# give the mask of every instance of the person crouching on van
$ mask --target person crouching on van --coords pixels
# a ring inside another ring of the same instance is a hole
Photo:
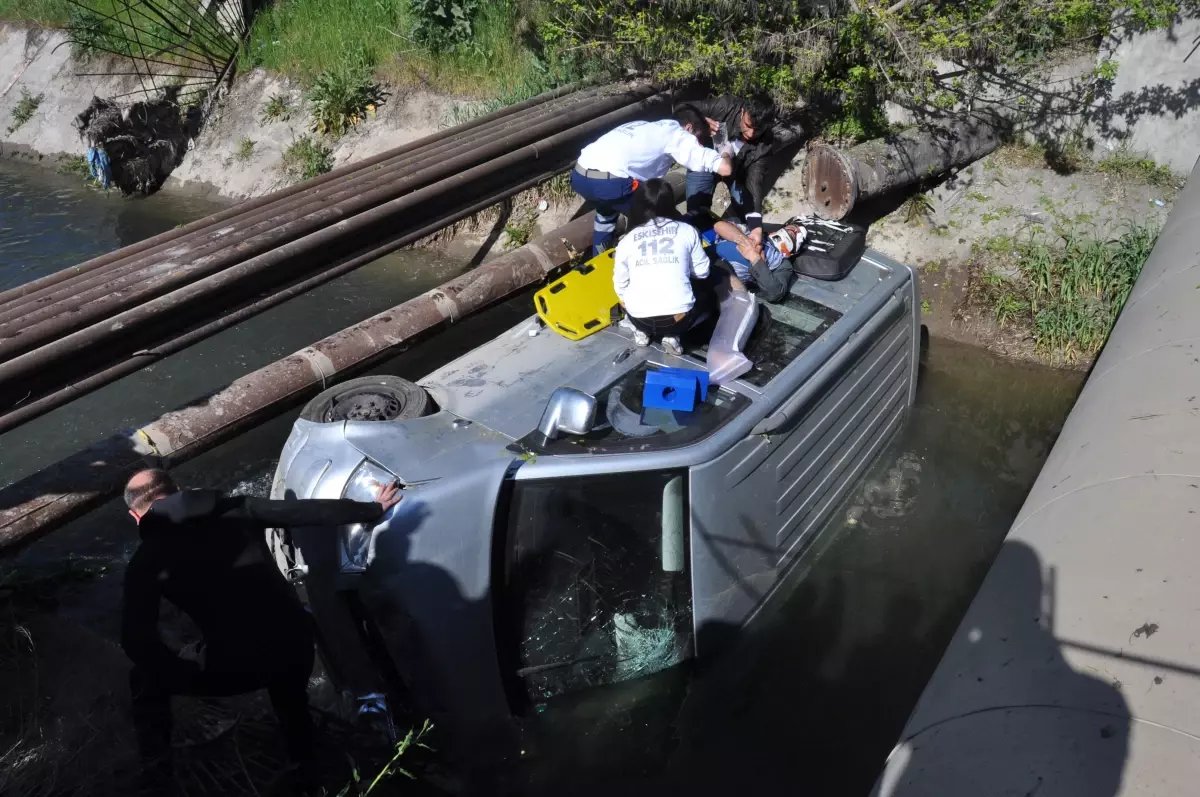
[[[664,179],[650,179],[639,186],[633,197],[629,218],[630,229],[616,248],[614,268],[615,291],[635,330],[635,344],[648,346],[652,339],[659,339],[665,351],[678,356],[682,354],[681,336],[718,308],[710,261],[697,230],[678,216],[674,191]],[[733,289],[744,290],[744,285],[730,277]]]

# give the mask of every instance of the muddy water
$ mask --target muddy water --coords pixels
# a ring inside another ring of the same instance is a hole
[[[978,350],[934,338],[924,365],[917,405],[897,440],[835,522],[799,564],[786,595],[719,660],[563,700],[536,718],[530,759],[519,777],[528,793],[666,794],[769,787],[773,793],[865,795],[994,555],[1078,390],[1082,376],[1012,363]],[[369,266],[0,438],[0,483],[19,477],[117,429],[155,416],[364,316],[393,305],[460,272],[461,264],[426,252],[406,252]],[[15,284],[209,213],[215,208],[192,199],[162,195],[147,201],[130,201],[79,188],[77,181],[0,161],[0,287]],[[59,614],[107,639],[115,638],[120,566],[136,539],[118,505],[111,505],[32,546],[19,557],[22,563],[60,562],[67,557],[112,564],[111,571],[60,597]],[[205,455],[180,470],[187,484],[264,493],[294,412]],[[416,377],[529,313],[522,299],[471,320],[380,370]],[[108,654],[116,670],[121,655],[114,647]]]

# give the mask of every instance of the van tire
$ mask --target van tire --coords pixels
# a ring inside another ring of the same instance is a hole
[[[345,420],[368,421],[389,421],[413,419],[430,414],[434,409],[434,404],[429,395],[423,388],[407,380],[398,377],[379,375],[349,380],[322,392],[305,406],[300,416],[303,420],[319,423],[339,422]]]

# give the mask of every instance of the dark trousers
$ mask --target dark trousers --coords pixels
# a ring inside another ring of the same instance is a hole
[[[679,337],[712,315],[719,308],[716,292],[716,280],[725,278],[724,273],[714,269],[706,280],[692,280],[694,300],[693,306],[682,318],[677,320],[672,316],[655,316],[639,318],[630,315],[629,319],[635,328],[643,332],[653,339],[660,339],[664,337]]]
[[[717,180],[723,179],[729,182],[730,197],[732,202],[731,209],[738,218],[744,220],[746,208],[742,204],[743,196],[741,187],[738,183],[727,178],[720,178],[715,173],[688,171],[686,175],[685,192],[687,213],[694,213],[711,209]]]
[[[593,243],[593,257],[608,249],[613,237],[619,213],[627,213],[630,207],[635,188],[635,181],[629,178],[610,178],[606,179],[589,177],[572,170],[571,177],[572,188],[579,196],[595,204]]]
[[[307,685],[313,666],[314,654],[311,646],[287,657],[273,656],[274,661],[252,662],[250,667],[222,668],[218,664],[192,674],[153,672],[135,665],[130,674],[133,718],[138,745],[148,780],[166,783],[172,777],[171,742],[172,719],[170,703],[171,696],[225,697],[266,689],[283,733],[287,755],[292,762],[303,763],[311,760],[314,748],[314,731],[308,702]]]
[[[719,240],[714,247],[716,255],[732,265],[737,276],[744,281],[752,283],[758,290],[758,296],[765,301],[773,303],[782,300],[788,293],[794,273],[789,262],[785,259],[776,270],[772,270],[766,260],[761,257],[752,264],[743,256],[732,241]]]

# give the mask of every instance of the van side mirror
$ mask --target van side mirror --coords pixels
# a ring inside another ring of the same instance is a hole
[[[581,435],[589,433],[594,426],[597,410],[597,401],[595,397],[578,389],[561,387],[554,391],[547,403],[537,429],[547,440],[555,439],[560,431],[570,434]]]

